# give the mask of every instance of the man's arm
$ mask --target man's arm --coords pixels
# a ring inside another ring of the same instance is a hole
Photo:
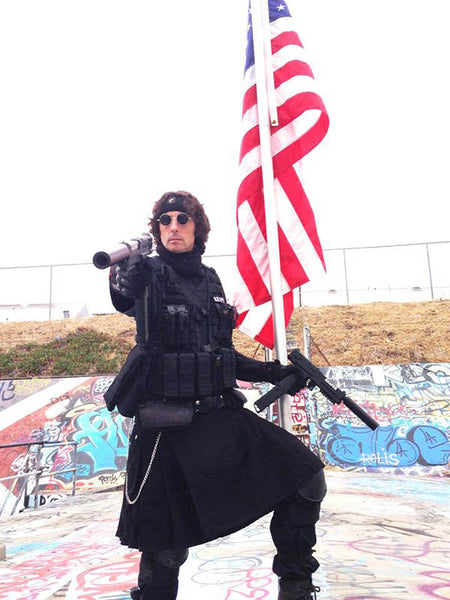
[[[132,265],[125,262],[111,266],[109,279],[111,300],[116,310],[130,316],[135,316],[135,302],[137,298],[142,298],[145,292],[145,287],[150,283],[151,279],[152,263],[149,257],[142,257]]]
[[[135,312],[134,305],[134,299],[123,295],[119,290],[119,288],[114,280],[115,276],[113,271],[116,267],[111,267],[109,278],[109,294],[111,297],[111,301],[115,309],[122,313],[126,314],[130,317],[134,317]]]
[[[295,371],[295,367],[291,365],[283,365],[278,361],[260,361],[246,356],[235,350],[236,360],[236,376],[239,380],[251,382],[256,382],[265,381],[275,384]]]

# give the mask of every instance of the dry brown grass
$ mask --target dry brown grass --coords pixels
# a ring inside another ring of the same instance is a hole
[[[356,305],[322,307],[318,309],[306,307],[295,313],[292,324],[297,339],[301,339],[302,324],[309,325],[312,338],[312,361],[319,366],[330,365],[390,364],[416,362],[450,362],[450,301],[438,300],[418,303],[376,303]]]
[[[0,323],[0,351],[3,352],[28,343],[36,343],[43,344],[54,340],[58,337],[62,338],[75,331],[79,328],[92,328],[103,333],[124,339],[128,339],[133,342],[135,333],[134,320],[122,314],[112,314],[86,318],[75,318],[51,321],[15,322]]]
[[[317,366],[332,365],[387,364],[415,362],[450,362],[450,300],[437,300],[418,303],[376,303],[346,306],[304,307],[295,311],[290,327],[295,338],[295,344],[303,350],[303,325],[309,325],[312,339],[312,360]],[[4,352],[12,348],[20,347],[28,343],[46,343],[58,337],[62,338],[81,327],[94,329],[129,342],[130,348],[134,343],[134,321],[123,315],[116,314],[87,318],[45,322],[0,323],[0,351]],[[263,359],[263,348],[237,330],[235,334],[235,345],[242,353]]]

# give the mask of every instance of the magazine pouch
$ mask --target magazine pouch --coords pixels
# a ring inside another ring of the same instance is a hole
[[[126,361],[113,381],[111,385],[104,395],[104,399],[109,412],[116,408],[120,414],[126,417],[131,417],[135,416],[139,404],[144,402],[146,374],[150,366],[150,356],[142,345],[136,345],[130,352],[127,357]]]

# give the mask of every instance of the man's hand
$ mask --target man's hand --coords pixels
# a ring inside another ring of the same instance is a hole
[[[125,261],[112,266],[110,272],[110,284],[113,289],[121,295],[131,299],[141,298],[145,291],[145,287],[150,283],[151,277],[150,271],[144,257],[139,262],[131,266]]]
[[[306,385],[307,377],[303,376],[299,368],[297,368],[293,365],[283,365],[277,360],[267,363],[268,376],[266,380],[275,385],[293,373],[297,376],[297,382],[290,387],[287,391],[288,394],[293,396],[300,390],[307,386]]]

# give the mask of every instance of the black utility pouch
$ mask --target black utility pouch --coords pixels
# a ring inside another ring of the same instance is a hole
[[[150,357],[143,346],[137,345],[130,352],[127,357],[126,361],[113,381],[111,385],[104,395],[104,400],[109,411],[113,410],[117,407],[118,412],[125,417],[134,417],[138,407],[145,396],[145,386],[146,374],[150,365]]]
[[[188,401],[183,402],[167,400],[149,401],[139,406],[138,414],[141,424],[144,429],[172,430],[185,428],[191,424],[193,417],[193,407],[192,402]]]

